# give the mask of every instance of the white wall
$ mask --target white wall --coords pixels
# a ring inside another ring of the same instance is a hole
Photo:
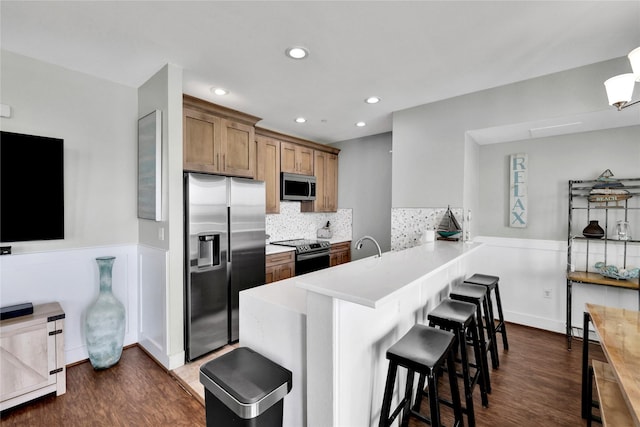
[[[123,303],[126,313],[124,346],[138,342],[138,330],[137,249],[136,245],[113,245],[87,248],[70,249],[5,256],[0,257],[2,306],[30,302],[35,305],[55,301],[59,302],[65,313],[64,341],[65,363],[68,364],[89,358],[85,341],[84,324],[87,310],[97,297],[99,292],[99,272],[95,258],[102,256],[116,256],[112,272],[112,290],[115,297]]]
[[[137,90],[2,50],[0,71],[1,103],[11,105],[12,117],[0,119],[1,130],[64,138],[65,240],[11,243],[14,255],[0,256],[0,302],[2,306],[29,301],[35,304],[58,300],[66,312],[65,350],[66,364],[87,358],[82,328],[85,311],[98,294],[96,256],[115,255],[113,286],[115,295],[123,301],[127,310],[127,325],[125,344],[137,342],[137,244],[138,228],[136,201],[137,135]]]
[[[0,127],[5,131],[63,138],[64,144],[65,240],[12,243],[13,253],[24,253],[137,242],[138,227],[136,201],[137,162],[137,93],[135,89],[1,50],[0,102],[11,106],[12,117],[0,119]],[[27,171],[28,159],[24,165]]]
[[[523,239],[481,236],[474,240],[485,243],[485,247],[470,263],[468,271],[496,275],[500,277],[500,289],[505,319],[512,322],[561,333],[565,333],[566,311],[566,266],[566,241],[531,239]],[[582,316],[586,302],[638,310],[639,298],[638,291],[625,289],[593,285],[573,284],[572,323],[574,327],[582,328]],[[630,247],[630,262],[639,265],[640,257],[640,246]],[[550,290],[550,296],[545,298],[545,290]]]
[[[182,191],[182,69],[172,64],[167,64],[139,88],[138,117],[142,117],[156,109],[162,111],[162,221],[141,220],[139,237],[140,247],[139,255],[140,277],[140,325],[140,344],[167,368],[172,369],[184,364],[184,284]]]

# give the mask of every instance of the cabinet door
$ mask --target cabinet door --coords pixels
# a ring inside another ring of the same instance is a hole
[[[326,160],[327,162],[326,156],[324,152],[316,151],[314,160],[315,164],[316,190],[316,199],[314,203],[314,212],[322,212],[326,211]]]
[[[347,242],[343,242],[331,245],[330,254],[330,265],[333,266],[341,264],[351,262],[351,252],[350,248],[351,242],[349,241]]]
[[[280,141],[256,134],[257,152],[256,179],[264,181],[266,190],[266,213],[279,213],[280,203]]]
[[[277,281],[277,272],[278,266],[272,266],[270,267],[266,267],[265,284],[268,284]]]
[[[255,127],[222,119],[221,135],[222,147],[221,151],[222,155],[222,173],[229,175],[253,178],[255,177],[255,141],[254,128]]]
[[[49,374],[56,369],[56,360],[55,335],[48,335],[54,330],[55,322],[46,322],[22,328],[15,328],[8,332],[3,331],[0,337],[0,369],[2,373],[0,387],[0,400],[3,401],[41,389],[50,385],[54,385],[56,381],[56,374]]]
[[[217,117],[186,109],[184,110],[183,161],[183,170],[196,171],[208,173],[215,173],[219,172],[221,149],[221,119]]]
[[[337,211],[338,166],[338,156],[336,155],[327,153],[325,157],[325,178],[324,191],[325,195],[324,210],[328,212],[333,212]]]
[[[316,178],[316,199],[312,202],[301,202],[301,212],[335,212],[337,209],[337,190],[338,168],[338,156],[325,152],[316,150],[314,154],[314,174]]]
[[[314,171],[314,150],[297,144],[285,142],[281,142],[281,168],[282,172],[293,173],[307,175],[313,175]]]
[[[291,143],[281,142],[280,148],[281,162],[281,171],[289,173],[298,173],[296,165],[296,145]]]
[[[280,280],[292,277],[295,275],[295,271],[294,252],[292,251],[285,252],[268,255],[266,257],[266,272],[265,283],[269,283]]]
[[[279,266],[277,278],[277,280],[282,280],[293,277],[295,274],[294,272],[295,268],[294,263],[286,263],[288,264],[283,264]]]
[[[296,154],[298,165],[298,173],[306,175],[313,175],[314,171],[314,150],[306,147],[298,146],[297,149]]]
[[[340,254],[336,252],[337,253],[331,253],[330,256],[330,266],[332,267],[340,264]]]

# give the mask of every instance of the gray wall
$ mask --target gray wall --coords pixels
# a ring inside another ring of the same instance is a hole
[[[339,157],[339,175],[338,204],[339,208],[353,208],[353,242],[365,235],[370,235],[376,239],[380,245],[383,252],[390,250],[391,240],[391,145],[391,132],[377,135],[340,142],[331,145],[341,149]],[[367,242],[360,251],[356,251],[352,246],[352,259],[358,259],[373,255],[377,252],[372,242]]]
[[[594,179],[609,168],[617,178],[640,178],[640,126],[627,127],[506,143],[480,146],[480,170],[479,211],[475,223],[476,231],[486,236],[563,240],[567,237],[568,193],[568,180],[585,180]],[[528,223],[526,228],[511,228],[507,226],[509,195],[509,156],[516,153],[527,153],[529,162],[528,181]]]
[[[467,153],[467,131],[529,122],[557,117],[563,117],[608,109],[603,83],[609,77],[629,71],[628,59],[624,57],[461,96],[396,112],[393,117],[393,162],[392,207],[439,207],[449,205],[459,207],[473,198],[470,194],[465,194],[465,186],[474,180],[464,178],[469,170],[467,161],[473,162],[473,156]],[[417,191],[416,185],[423,185],[421,191]],[[481,163],[478,170],[486,168]]]

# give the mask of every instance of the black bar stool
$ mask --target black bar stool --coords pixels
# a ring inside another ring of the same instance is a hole
[[[476,322],[478,326],[479,334],[482,350],[485,355],[483,362],[487,360],[486,355],[487,350],[491,355],[492,367],[496,370],[499,366],[499,362],[497,348],[495,341],[495,334],[494,323],[490,321],[487,297],[487,288],[481,285],[467,284],[463,283],[454,287],[450,292],[449,297],[452,299],[472,303],[476,305]],[[487,372],[487,390],[491,393],[490,378]]]
[[[481,392],[482,405],[488,407],[488,399],[486,387],[487,363],[482,361],[482,355],[486,360],[486,353],[482,353],[476,321],[476,305],[467,302],[445,299],[428,314],[429,325],[453,332],[457,338],[457,344],[460,344],[460,351],[461,373],[457,374],[463,379],[465,398],[465,405],[462,410],[467,414],[468,423],[470,427],[475,426],[475,418],[473,400],[473,392],[475,385],[479,383]],[[470,362],[467,347],[467,336],[471,337],[470,345],[472,345],[474,353],[474,363]],[[418,390],[422,390],[424,386],[422,376],[418,385]],[[419,405],[419,395],[415,405]],[[473,374],[470,369],[474,369]]]
[[[503,313],[499,288],[499,277],[490,275],[480,274],[473,274],[472,276],[464,280],[464,282],[474,284],[486,286],[488,290],[487,293],[487,298],[490,311],[490,315],[491,319],[495,319],[493,311],[493,305],[491,295],[492,290],[495,293],[496,303],[498,311],[498,321],[495,327],[496,334],[501,333],[504,351],[509,349],[509,348],[505,323]]]
[[[463,426],[463,417],[455,369],[454,350],[455,337],[453,333],[424,325],[416,324],[404,336],[387,350],[386,356],[389,361],[389,366],[379,423],[379,427],[390,426],[398,415],[402,411],[401,425],[408,425],[409,417],[413,416],[435,427],[441,426],[437,382],[438,375],[442,372],[446,361],[452,398],[452,403],[455,419],[455,426]],[[427,377],[429,391],[430,419],[411,408],[413,385],[414,377],[416,372]],[[390,415],[392,397],[398,366],[405,367],[408,371],[404,397]]]

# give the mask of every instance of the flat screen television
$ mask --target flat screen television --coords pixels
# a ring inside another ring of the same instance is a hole
[[[62,139],[0,131],[0,243],[64,239],[64,191],[63,168],[63,143]]]

